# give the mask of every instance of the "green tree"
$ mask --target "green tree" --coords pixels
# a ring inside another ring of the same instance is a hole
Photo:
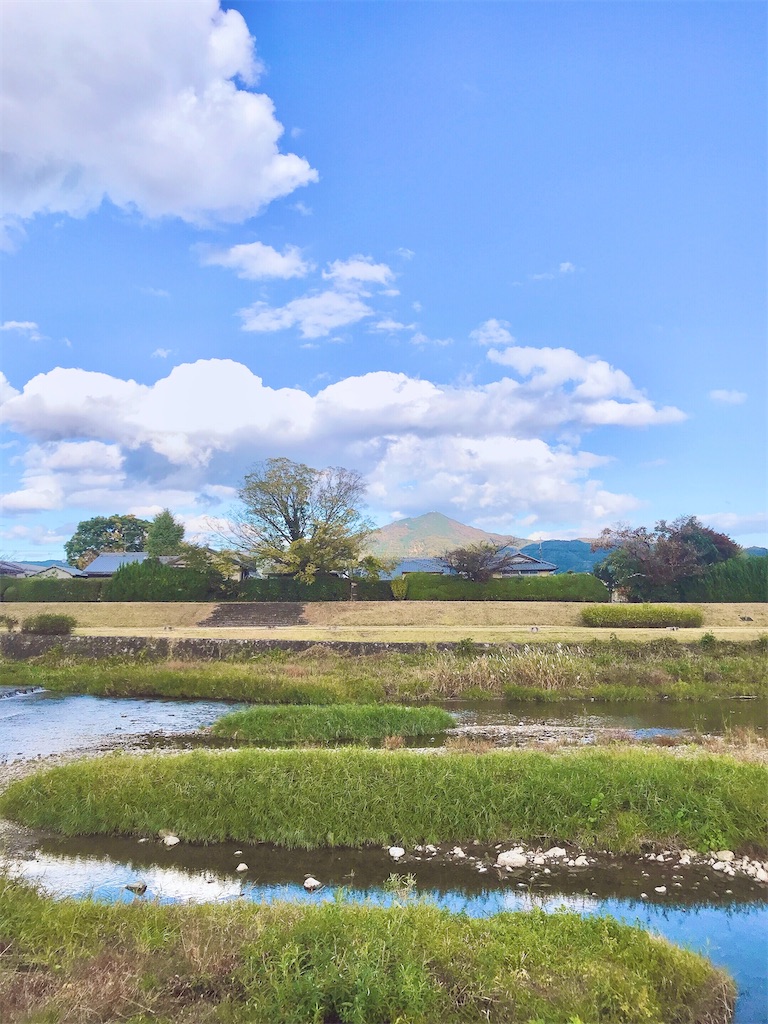
[[[331,467],[321,470],[283,458],[273,458],[257,465],[246,477],[239,494],[243,506],[236,518],[237,547],[266,570],[290,575],[305,582],[312,582],[316,574],[333,572],[350,573],[359,562],[364,541],[370,531],[370,525],[360,510],[365,492],[365,484],[359,473],[339,467]]]
[[[64,546],[68,562],[80,568],[84,568],[103,552],[143,551],[150,523],[133,515],[114,515],[106,517],[96,517],[80,522],[74,535]]]
[[[632,528],[621,524],[604,530],[593,546],[593,550],[601,547],[612,549],[607,557],[593,569],[593,573],[612,589],[621,589],[633,600],[676,599],[680,594],[680,585],[703,574],[712,566],[740,555],[741,549],[730,537],[706,527],[694,516],[682,516],[669,523],[664,520],[658,521],[653,531],[645,527]]]
[[[151,556],[156,557],[163,555],[175,555],[181,552],[185,529],[183,524],[175,519],[170,510],[166,508],[154,517],[147,531],[145,549]]]

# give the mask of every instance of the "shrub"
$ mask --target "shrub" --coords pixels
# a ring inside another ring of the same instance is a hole
[[[123,602],[134,601],[139,602],[146,601],[159,602],[182,601],[188,602],[203,601],[211,597],[210,582],[207,574],[191,569],[171,567],[152,558],[140,563],[135,562],[122,566],[102,587],[102,600]]]
[[[97,602],[100,598],[103,580],[86,578],[62,579],[10,578],[10,584],[2,588],[3,600],[9,602],[33,602],[68,603]]]
[[[9,632],[13,630],[18,624],[18,620],[14,617],[9,615],[0,615],[0,624],[4,625]]]
[[[313,602],[342,601],[350,600],[351,584],[349,580],[338,577],[317,575],[311,584],[301,582],[290,576],[275,576],[262,579],[249,579],[240,584],[236,599],[241,601],[298,602],[302,603]]]
[[[493,579],[485,583],[476,583],[461,578],[425,573],[413,573],[408,576],[408,599],[440,601],[450,600],[463,601],[493,600],[498,601],[556,601],[595,602],[608,601],[608,591],[604,584],[591,574],[566,574],[543,577],[513,577]]]
[[[394,598],[390,582],[386,580],[361,580],[356,582],[356,596],[358,600],[367,601],[390,601]]]
[[[408,580],[406,576],[401,576],[390,581],[390,587],[392,596],[397,600],[406,600],[408,593]]]
[[[609,604],[584,608],[581,613],[582,622],[586,625],[598,627],[655,628],[672,626],[697,627],[702,626],[703,616],[699,609],[681,608],[673,606],[644,604],[634,605]]]
[[[24,619],[20,632],[37,635],[70,635],[77,624],[76,619],[72,616],[62,614],[43,613]]]
[[[768,602],[768,557],[753,556],[733,558],[713,566],[700,576],[680,582],[680,598],[685,601],[698,601],[724,603],[757,602]]]

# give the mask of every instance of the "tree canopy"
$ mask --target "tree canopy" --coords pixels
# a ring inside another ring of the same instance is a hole
[[[437,561],[451,569],[459,575],[474,582],[487,582],[497,573],[501,572],[511,564],[513,554],[506,543],[496,544],[489,542],[483,542],[446,551]]]
[[[170,510],[166,508],[156,515],[149,526],[146,536],[146,545],[145,550],[154,557],[179,554],[182,550],[185,529],[183,524],[175,519]]]
[[[310,583],[317,573],[348,572],[360,561],[363,543],[371,527],[361,511],[366,486],[360,473],[339,467],[330,467],[320,470],[283,458],[271,458],[257,465],[246,477],[239,494],[242,504],[236,527],[238,546],[267,571],[289,574]]]
[[[660,520],[652,531],[645,527],[632,528],[621,524],[605,529],[592,548],[612,548],[609,555],[593,569],[594,574],[612,589],[622,589],[631,599],[642,600],[658,598],[665,587],[670,593],[682,581],[701,575],[711,566],[735,557],[741,552],[741,547],[729,537],[706,527],[695,516],[681,516],[670,523]]]
[[[64,546],[68,562],[81,568],[85,568],[89,564],[102,552],[143,551],[150,522],[131,515],[119,515],[115,514],[107,517],[99,516],[80,522],[74,535]]]

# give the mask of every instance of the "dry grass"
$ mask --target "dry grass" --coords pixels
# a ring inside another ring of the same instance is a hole
[[[704,614],[703,627],[668,632],[661,629],[598,629],[580,626],[581,604],[562,602],[333,602],[304,605],[306,625],[282,627],[267,626],[216,628],[200,626],[216,606],[208,603],[34,603],[12,602],[3,608],[19,620],[44,612],[71,614],[77,619],[79,635],[164,636],[171,630],[175,636],[250,639],[344,640],[351,641],[412,642],[456,641],[466,637],[487,643],[541,641],[584,642],[592,638],[605,638],[612,632],[622,639],[649,640],[665,634],[684,642],[698,641],[705,632],[712,632],[718,639],[753,640],[768,631],[768,604],[742,605],[725,604],[700,606]]]

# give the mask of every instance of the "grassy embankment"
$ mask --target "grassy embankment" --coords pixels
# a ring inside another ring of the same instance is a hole
[[[476,920],[418,903],[384,909],[338,902],[309,907],[282,904],[172,907],[148,903],[105,906],[89,901],[51,900],[22,885],[0,880],[0,932],[9,943],[0,962],[0,1018],[8,1024],[36,1021],[129,1020],[133,1024],[245,1024],[259,1020],[280,1024],[403,1022],[414,1024],[497,1021],[561,1024],[603,1020],[618,1024],[665,1021],[680,1024],[727,1024],[733,1006],[734,986],[728,977],[703,958],[629,926],[604,918],[583,919],[574,914],[512,913]]]
[[[49,769],[12,784],[0,798],[0,813],[24,824],[68,834],[127,834],[152,836],[164,828],[191,842],[266,841],[291,847],[348,846],[376,844],[515,839],[528,842],[568,841],[586,849],[636,852],[646,842],[704,850],[726,848],[736,851],[764,848],[768,819],[765,797],[768,768],[704,753],[685,762],[660,752],[640,750],[581,750],[555,755],[529,751],[431,756],[415,753],[342,748],[334,750],[245,750],[174,755],[112,756]]]
[[[259,602],[250,603],[254,625],[246,627],[209,627],[202,625],[217,605],[206,603],[42,603],[4,602],[4,610],[19,620],[41,611],[71,614],[78,620],[78,634],[103,635],[144,635],[167,636],[169,627],[176,637],[211,636],[226,638],[272,638],[318,640],[420,641],[424,642],[455,641],[469,635],[476,640],[488,642],[525,641],[532,627],[537,627],[546,639],[561,642],[587,641],[595,629],[582,625],[581,612],[590,605],[566,602],[510,602],[395,601],[389,602],[313,602],[303,605],[301,625],[276,627],[258,624]],[[703,614],[703,627],[686,629],[677,637],[696,641],[709,630],[719,638],[749,641],[768,631],[768,604],[746,603],[742,604],[703,604],[696,606]],[[656,629],[625,630],[614,627],[619,637],[646,640],[659,636]],[[690,605],[669,605],[690,610]]]
[[[57,691],[115,696],[154,696],[294,704],[374,703],[409,700],[442,700],[454,698],[507,698],[538,701],[591,697],[602,700],[706,700],[721,697],[768,695],[765,642],[742,644],[719,641],[687,646],[668,636],[652,644],[617,641],[596,641],[566,648],[541,644],[473,651],[471,644],[459,651],[388,652],[359,656],[318,647],[301,652],[274,650],[245,655],[243,661],[152,661],[133,658],[93,661],[55,653],[27,662],[5,661],[2,666],[6,685],[43,686]]]
[[[323,706],[257,706],[223,716],[212,725],[210,731],[213,735],[268,745],[350,741],[363,742],[397,736],[416,737],[440,733],[456,724],[453,716],[439,708],[386,705],[327,705]]]

